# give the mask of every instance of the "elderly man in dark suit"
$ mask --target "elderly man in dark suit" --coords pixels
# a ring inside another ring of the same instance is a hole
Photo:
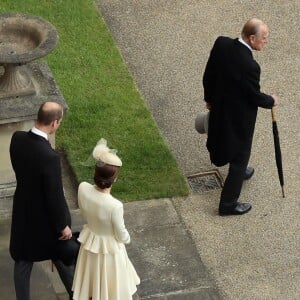
[[[242,186],[243,180],[248,179],[253,175],[254,169],[247,166],[249,161],[258,107],[270,109],[279,103],[277,97],[260,92],[260,68],[258,64],[253,58],[252,50],[260,51],[268,41],[268,26],[259,19],[251,18],[243,27],[240,38],[235,39],[219,36],[215,42],[210,54],[203,77],[204,99],[210,112],[207,146],[212,163],[219,167],[229,163],[229,169],[220,198],[219,215],[238,215],[246,213],[251,209],[251,204],[238,202]]]
[[[68,240],[72,237],[70,213],[64,196],[61,173],[60,157],[52,148],[48,140],[48,136],[57,130],[63,117],[63,107],[55,102],[46,102],[39,108],[36,124],[29,132],[18,131],[13,134],[10,147],[11,162],[15,172],[17,184],[13,202],[10,248],[10,253],[15,262],[14,273],[16,296],[18,300],[30,300],[30,275],[34,262],[52,259],[72,300],[71,284],[73,280],[74,266],[65,266],[60,260],[56,259],[55,249],[59,240]]]

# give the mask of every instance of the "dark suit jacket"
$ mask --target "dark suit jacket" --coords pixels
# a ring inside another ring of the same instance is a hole
[[[250,151],[255,125],[258,107],[268,108],[272,108],[275,100],[270,96],[265,94],[260,91],[260,67],[253,58],[251,50],[237,40],[226,37],[218,37],[211,51],[209,59],[207,63],[203,78],[204,94],[204,100],[211,103],[212,107],[210,114],[207,147],[210,154],[211,161],[217,166],[221,166],[233,160],[240,151]]]
[[[67,225],[71,226],[71,222],[70,213],[64,196],[62,183],[60,159],[59,155],[53,150],[47,140],[31,132],[24,132],[18,131],[13,134],[10,147],[10,153],[12,165],[16,176],[17,184],[13,202],[12,223],[11,229],[10,250],[11,255],[14,260],[21,260],[38,261],[52,258],[60,233]]]

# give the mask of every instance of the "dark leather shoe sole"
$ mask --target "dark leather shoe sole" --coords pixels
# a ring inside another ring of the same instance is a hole
[[[238,203],[235,208],[234,208],[230,210],[219,210],[219,215],[222,216],[237,215],[241,215],[246,213],[250,211],[252,207],[249,203]]]

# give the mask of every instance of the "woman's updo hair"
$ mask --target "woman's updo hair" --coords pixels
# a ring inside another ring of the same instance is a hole
[[[116,179],[119,172],[120,167],[103,163],[97,163],[95,167],[94,181],[97,186],[101,189],[110,188]]]

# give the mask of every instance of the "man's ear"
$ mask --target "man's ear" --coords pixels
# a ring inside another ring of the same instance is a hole
[[[52,121],[50,125],[51,125],[52,128],[55,128],[58,122],[58,120],[53,120],[55,121]]]
[[[249,41],[250,45],[254,45],[253,44],[255,41],[256,36],[254,35],[250,35],[249,37]]]

